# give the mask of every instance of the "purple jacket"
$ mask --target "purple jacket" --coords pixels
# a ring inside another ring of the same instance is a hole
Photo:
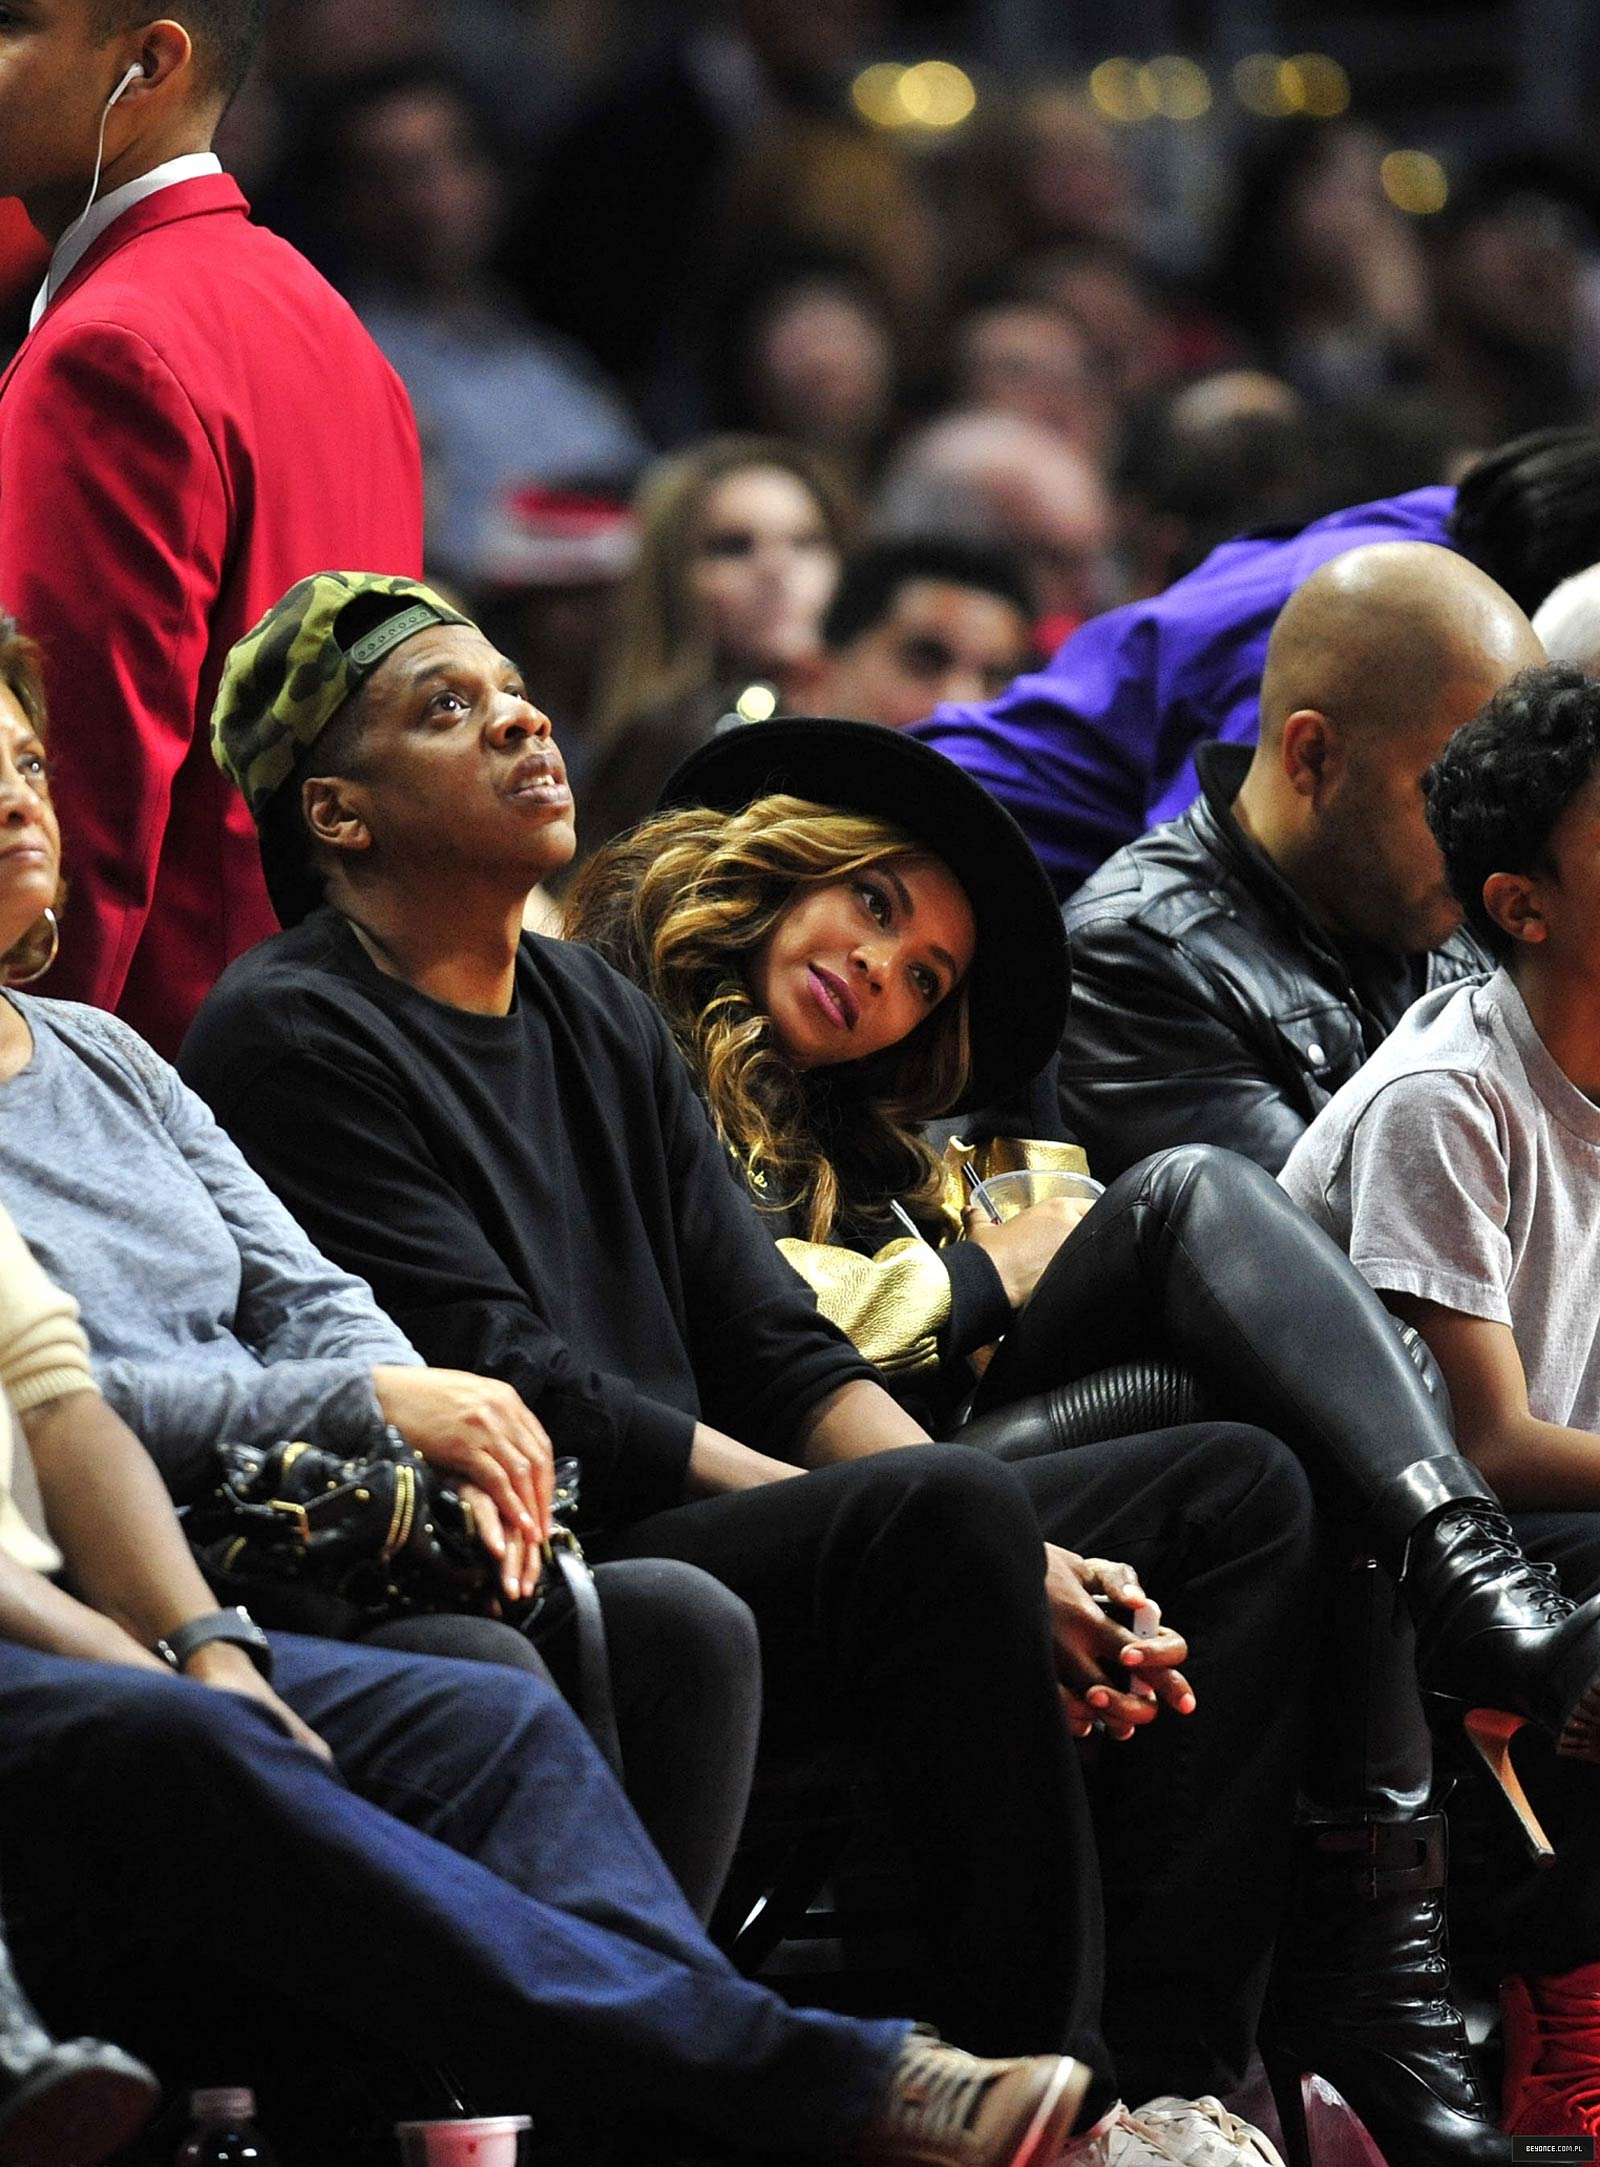
[[[1180,814],[1199,794],[1192,753],[1205,740],[1255,742],[1260,678],[1272,623],[1289,595],[1326,560],[1368,542],[1408,540],[1447,545],[1454,490],[1431,487],[1340,511],[1287,536],[1247,537],[1223,545],[1165,592],[1095,617],[1071,636],[1041,672],[1020,677],[987,707],[944,705],[911,733],[942,750],[982,782],[1019,821],[1064,900],[1117,849],[1150,826]]]

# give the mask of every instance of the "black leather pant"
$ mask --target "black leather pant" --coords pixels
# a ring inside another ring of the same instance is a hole
[[[1258,1423],[1296,1449],[1320,1499],[1347,1518],[1355,1513],[1381,1563],[1397,1567],[1414,1523],[1414,1509],[1402,1502],[1394,1480],[1421,1460],[1435,1460],[1464,1497],[1491,1494],[1459,1456],[1444,1408],[1434,1400],[1381,1303],[1339,1250],[1256,1164],[1213,1146],[1183,1146],[1148,1158],[1115,1180],[1059,1253],[1002,1343],[973,1403],[974,1416],[1119,1360],[1160,1353],[1186,1364],[1215,1387],[1231,1418]]]
[[[1148,1158],[1116,1178],[1054,1260],[992,1361],[972,1405],[974,1421],[1111,1363],[1159,1354],[1184,1364],[1211,1390],[1218,1410],[1269,1429],[1297,1453],[1311,1480],[1328,1536],[1329,1588],[1306,1788],[1317,1812],[1401,1818],[1421,1808],[1431,1781],[1431,1748],[1411,1665],[1411,1631],[1390,1577],[1403,1555],[1415,1508],[1400,1506],[1393,1479],[1420,1460],[1438,1461],[1443,1478],[1464,1496],[1489,1494],[1458,1454],[1444,1405],[1432,1396],[1378,1299],[1341,1253],[1257,1164],[1212,1146],[1184,1146]],[[1044,1425],[1030,1439],[1040,1449],[1054,1449]]]

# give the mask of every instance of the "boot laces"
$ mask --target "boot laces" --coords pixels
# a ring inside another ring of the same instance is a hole
[[[1571,1614],[1574,1606],[1560,1589],[1555,1565],[1547,1563],[1536,1563],[1517,1557],[1515,1576],[1519,1586],[1544,1623],[1557,1624]],[[1517,1540],[1510,1521],[1502,1510],[1487,1499],[1464,1501],[1451,1510],[1451,1523],[1478,1531],[1503,1568],[1506,1548],[1517,1554]]]

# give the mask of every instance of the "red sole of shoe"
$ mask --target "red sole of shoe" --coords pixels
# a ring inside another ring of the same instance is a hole
[[[1544,1865],[1554,1862],[1554,1849],[1528,1800],[1511,1757],[1511,1741],[1530,1719],[1490,1708],[1471,1708],[1462,1719],[1465,1736],[1482,1759],[1520,1825],[1529,1850],[1537,1863]]]

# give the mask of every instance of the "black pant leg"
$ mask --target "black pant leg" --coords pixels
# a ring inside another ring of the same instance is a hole
[[[1315,1696],[1327,1715],[1314,1725],[1311,1779],[1318,1806],[1390,1819],[1401,1817],[1428,1795],[1432,1771],[1431,1746],[1411,1670],[1409,1624],[1397,1623],[1388,1665],[1376,1612],[1364,1646],[1360,1593],[1339,1579],[1372,1549],[1389,1568],[1399,1564],[1410,1516],[1391,1516],[1378,1504],[1396,1474],[1420,1459],[1439,1460],[1464,1473],[1445,1411],[1432,1399],[1380,1303],[1350,1264],[1261,1168],[1231,1152],[1195,1145],[1157,1154],[1114,1180],[1055,1260],[1002,1344],[981,1385],[974,1412],[987,1411],[1129,1356],[1157,1353],[1182,1361],[1209,1385],[1227,1416],[1261,1424],[1295,1451],[1328,1511],[1333,1631],[1351,1661],[1325,1663]]]
[[[723,1884],[746,1810],[760,1722],[760,1656],[754,1625],[747,1610],[715,1579],[669,1560],[633,1560],[598,1566],[595,1578],[605,1626],[613,1703],[628,1799],[702,1923],[710,1917]],[[491,1618],[461,1614],[426,1614],[386,1622],[364,1637],[370,1645],[529,1669],[551,1681],[572,1701],[578,1684],[577,1637],[570,1617],[536,1649],[520,1632]]]
[[[515,1628],[499,1620],[478,1614],[441,1612],[420,1614],[384,1620],[362,1635],[364,1644],[415,1654],[489,1663],[531,1671],[552,1683],[551,1673],[532,1644]]]
[[[1208,1423],[1023,1462],[1017,1469],[1050,1540],[1131,1564],[1191,1649],[1184,1668],[1198,1703],[1188,1718],[1165,1711],[1127,1743],[1103,1745],[1093,1786],[1107,1904],[1106,2032],[1128,2096],[1227,2090],[1241,2081],[1250,2055],[1286,1883],[1288,1838],[1302,1741],[1305,1675],[1319,1595],[1309,1491],[1294,1457],[1265,1433]]]
[[[595,1575],[605,1620],[616,1719],[628,1798],[702,1923],[711,1917],[744,1821],[760,1730],[762,1689],[758,1634],[748,1608],[714,1577],[669,1559],[638,1559],[599,1564]],[[552,1672],[565,1691],[575,1684],[575,1642],[569,1632],[546,1650]]]
[[[888,1452],[761,1489],[701,1501],[648,1519],[592,1548],[613,1555],[674,1555],[711,1571],[752,1607],[760,1632],[769,1728],[789,1744],[841,1735],[857,1741],[879,1769],[895,1822],[915,1861],[932,1967],[927,2012],[952,2036],[982,2051],[1013,2052],[1066,2048],[1105,2069],[1099,2026],[1102,1926],[1098,1863],[1083,1778],[1059,1704],[1044,1597],[1038,1524],[1014,1472],[954,1445]]]
[[[1324,1598],[1315,1635],[1316,1653],[1309,1695],[1310,1725],[1301,1785],[1306,1819],[1323,1822],[1359,1819],[1400,1822],[1426,1811],[1433,1789],[1433,1744],[1415,1670],[1415,1632],[1393,1578],[1373,1559],[1346,1526],[1323,1520]]]

